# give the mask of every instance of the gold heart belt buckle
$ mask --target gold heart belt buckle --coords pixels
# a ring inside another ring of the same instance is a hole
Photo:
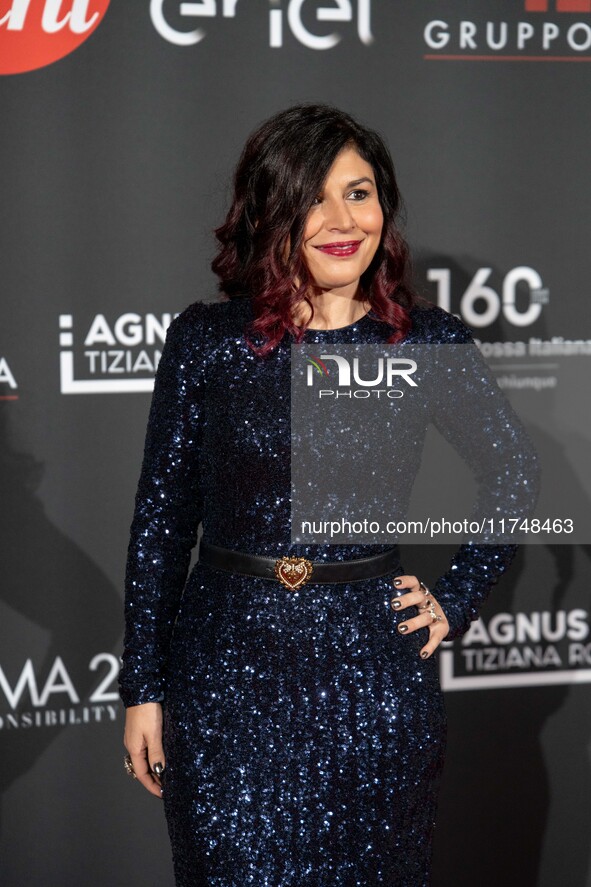
[[[291,590],[295,590],[304,584],[311,577],[313,570],[313,566],[310,561],[302,557],[292,557],[284,556],[276,560],[275,565],[275,573],[277,577],[284,586]]]

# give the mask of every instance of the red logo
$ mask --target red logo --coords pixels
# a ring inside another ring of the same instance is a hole
[[[14,74],[34,70],[48,65],[68,55],[80,46],[100,24],[111,0],[9,0],[0,0],[0,74]]]
[[[591,0],[556,0],[556,12],[585,13],[591,12]],[[526,12],[548,12],[550,4],[548,0],[526,0],[525,5]]]

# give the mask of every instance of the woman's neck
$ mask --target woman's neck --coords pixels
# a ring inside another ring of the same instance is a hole
[[[364,294],[358,291],[354,296],[349,297],[331,293],[310,294],[310,300],[314,308],[313,317],[307,302],[299,303],[294,320],[295,326],[304,326],[307,321],[311,319],[312,326],[308,329],[335,329],[353,324],[367,314],[370,308],[370,304]]]

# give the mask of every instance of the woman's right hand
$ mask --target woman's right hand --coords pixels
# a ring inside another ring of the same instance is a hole
[[[149,792],[158,797],[162,798],[162,784],[161,779],[154,771],[154,766],[160,764],[165,768],[165,760],[162,742],[162,707],[160,703],[143,703],[145,704],[130,707],[126,709],[124,740],[124,745],[130,755],[136,777]]]

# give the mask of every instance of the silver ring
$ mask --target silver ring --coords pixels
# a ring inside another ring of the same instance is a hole
[[[428,588],[420,579],[419,581],[419,588],[426,596],[430,593]]]
[[[126,773],[134,779],[138,778],[135,771],[131,758],[128,753],[124,758],[124,766]]]
[[[432,620],[432,622],[437,622],[441,621],[441,616],[440,616],[435,612],[435,608],[434,601],[431,601],[428,608],[429,615],[431,616]]]

